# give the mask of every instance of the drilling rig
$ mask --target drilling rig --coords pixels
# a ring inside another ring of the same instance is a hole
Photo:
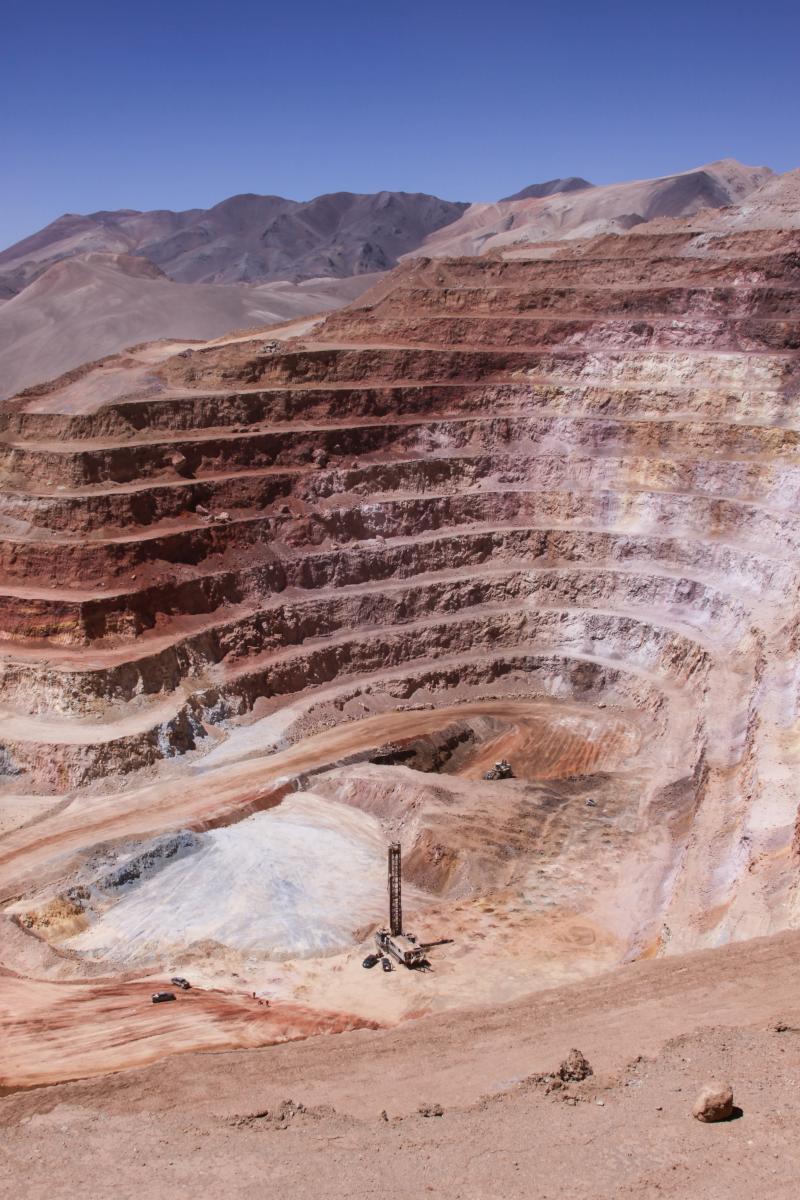
[[[392,842],[388,850],[388,883],[390,922],[390,932],[392,936],[399,936],[403,933],[402,910],[401,857],[401,847],[399,842]]]
[[[403,932],[402,910],[401,849],[399,842],[394,842],[389,845],[388,860],[389,929],[381,929],[376,932],[375,939],[379,950],[408,968],[412,968],[425,962],[425,948],[417,943],[414,937]]]

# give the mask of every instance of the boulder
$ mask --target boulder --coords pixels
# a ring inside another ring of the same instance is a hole
[[[559,1078],[565,1082],[581,1082],[593,1074],[593,1069],[584,1055],[579,1050],[572,1048],[566,1059],[561,1063],[558,1073]]]
[[[692,1110],[693,1116],[700,1121],[707,1123],[729,1120],[733,1112],[733,1092],[730,1084],[711,1081],[704,1085],[698,1095]]]

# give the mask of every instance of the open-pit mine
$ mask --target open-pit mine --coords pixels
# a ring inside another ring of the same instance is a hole
[[[153,343],[103,361],[4,403],[0,447],[0,903],[0,1085],[16,1087],[103,1073],[192,1049],[255,1046],[509,1001],[639,960],[713,947],[796,926],[800,652],[800,235],[778,231],[694,231],[677,227],[547,245],[506,247],[481,258],[409,258],[351,306],[318,322],[199,344]],[[422,943],[438,943],[427,970],[362,970],[386,913],[386,846],[402,843],[406,921]],[[149,1003],[174,974],[192,981],[170,1006]],[[484,778],[504,758],[514,777]]]

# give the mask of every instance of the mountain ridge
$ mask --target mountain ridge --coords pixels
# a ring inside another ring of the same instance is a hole
[[[544,242],[566,238],[591,237],[601,233],[622,232],[655,219],[689,217],[703,209],[718,209],[742,203],[749,195],[775,176],[770,168],[746,166],[732,159],[723,159],[685,171],[643,180],[626,181],[520,200],[497,201],[493,204],[473,205],[454,223],[429,235],[419,252],[435,256],[479,254],[515,243]]]
[[[375,193],[335,192],[302,201],[252,193],[236,194],[206,209],[168,210],[99,210],[90,214],[64,214],[44,228],[0,252],[0,276],[19,291],[56,261],[86,252],[122,253],[147,258],[178,283],[262,283],[288,279],[294,282],[324,276],[341,278],[391,268],[401,255],[414,249],[428,234],[458,218],[469,206],[464,202],[450,202],[428,194],[384,191]]]

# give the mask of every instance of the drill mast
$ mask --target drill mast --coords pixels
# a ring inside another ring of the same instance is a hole
[[[388,882],[390,917],[390,933],[392,937],[400,936],[403,932],[401,886],[401,848],[399,842],[394,842],[389,845],[388,858]]]

